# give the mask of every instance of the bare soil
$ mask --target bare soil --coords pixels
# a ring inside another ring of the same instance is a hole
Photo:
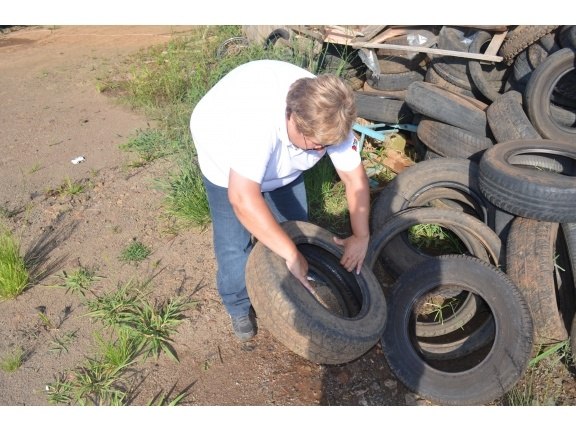
[[[177,394],[187,389],[186,405],[412,405],[425,402],[404,388],[391,374],[378,346],[357,361],[343,366],[320,366],[298,357],[261,329],[253,341],[240,345],[232,335],[228,318],[215,289],[215,262],[210,229],[203,232],[191,230],[170,234],[162,213],[163,193],[154,187],[154,180],[165,177],[171,168],[169,161],[157,161],[140,169],[128,167],[134,156],[119,149],[138,129],[148,128],[148,120],[98,91],[98,79],[105,76],[104,72],[140,50],[186,34],[190,27],[148,26],[70,26],[62,27],[23,27],[0,35],[0,205],[6,222],[21,238],[23,253],[39,252],[43,262],[40,270],[49,274],[16,299],[0,303],[0,359],[19,346],[28,352],[24,364],[15,372],[0,371],[0,405],[47,405],[46,385],[76,367],[98,350],[93,334],[99,327],[85,315],[86,309],[80,297],[55,286],[60,282],[56,275],[82,266],[95,269],[102,278],[93,287],[98,294],[134,278],[152,278],[153,295],[162,300],[177,295],[191,296],[198,303],[178,329],[174,343],[179,363],[163,355],[136,366],[133,381],[138,386],[132,405],[147,405],[159,392]],[[135,238],[152,249],[152,255],[137,266],[119,261],[120,252]],[[87,185],[84,193],[70,196],[52,193],[68,179]],[[74,331],[77,337],[66,353],[53,351],[55,340]],[[39,316],[42,310],[53,326],[45,326]],[[82,164],[70,163],[80,155],[86,159]]]

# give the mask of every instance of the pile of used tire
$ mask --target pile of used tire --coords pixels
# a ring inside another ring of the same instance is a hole
[[[500,398],[519,381],[538,346],[576,337],[575,310],[576,234],[576,26],[510,26],[498,53],[505,60],[493,65],[460,57],[378,49],[373,57],[360,50],[325,49],[324,54],[325,72],[334,66],[355,87],[359,117],[378,123],[411,125],[410,142],[419,150],[417,163],[401,171],[375,198],[371,213],[371,241],[366,262],[359,274],[348,273],[339,263],[342,253],[328,230],[308,222],[290,221],[282,226],[308,260],[313,291],[307,291],[289,272],[283,260],[259,242],[255,244],[246,266],[246,285],[260,324],[291,350],[310,361],[323,364],[342,364],[358,358],[380,342],[390,368],[407,387],[433,402],[450,405],[485,404]],[[406,33],[385,42],[396,45],[418,45],[452,51],[483,52],[494,33],[485,28],[443,26],[406,29]],[[439,226],[452,233],[458,249],[449,252],[429,251],[416,247],[410,239],[410,228],[417,226]]]
[[[366,60],[365,85],[356,91],[359,115],[372,122],[411,123],[418,127],[410,138],[419,152],[419,161],[398,174],[376,197],[371,212],[372,238],[367,265],[377,274],[386,274],[380,279],[388,303],[387,322],[380,342],[392,371],[408,387],[428,399],[443,404],[486,404],[502,396],[520,380],[533,353],[539,346],[570,339],[574,350],[576,337],[575,301],[576,245],[576,26],[510,26],[498,53],[504,61],[491,64],[468,58],[376,49],[377,65]],[[406,34],[386,43],[407,45],[416,40],[432,42],[427,45],[446,50],[483,53],[494,34],[488,30],[465,27],[407,28]],[[415,225],[437,225],[453,233],[463,251],[448,254],[426,253],[412,244],[407,231]]]

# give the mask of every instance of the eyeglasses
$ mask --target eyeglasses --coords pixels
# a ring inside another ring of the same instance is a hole
[[[328,145],[316,144],[313,143],[313,147],[311,149],[309,146],[305,135],[303,133],[302,135],[304,139],[305,147],[306,147],[305,150],[308,151],[312,150],[317,151],[323,150]]]

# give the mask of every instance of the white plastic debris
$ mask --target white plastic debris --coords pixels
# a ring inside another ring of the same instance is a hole
[[[71,160],[71,163],[74,164],[78,164],[84,162],[86,160],[84,156],[79,156]]]

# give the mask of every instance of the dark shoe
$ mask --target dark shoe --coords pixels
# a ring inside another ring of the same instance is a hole
[[[255,328],[252,317],[249,315],[238,317],[231,317],[233,329],[235,334],[238,339],[242,342],[248,341],[254,337],[256,333]]]

